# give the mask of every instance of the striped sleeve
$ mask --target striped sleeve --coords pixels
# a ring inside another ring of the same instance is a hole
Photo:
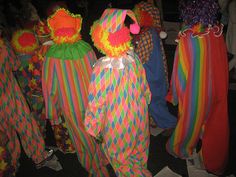
[[[48,58],[46,58],[44,64],[43,63],[42,82],[43,94],[45,102],[46,114],[46,118],[48,118],[49,119],[51,124],[54,125],[60,124],[61,122],[61,120],[59,116],[58,115],[56,107],[58,98],[57,83],[57,81],[55,75],[56,69],[55,69],[53,61],[52,61]]]

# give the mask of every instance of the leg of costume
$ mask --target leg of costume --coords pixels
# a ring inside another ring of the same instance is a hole
[[[214,29],[214,28],[209,30],[209,34],[204,34],[199,37],[192,34],[192,32],[187,31],[181,36],[177,47],[175,58],[171,84],[172,84],[171,91],[167,98],[174,103],[179,105],[178,122],[175,130],[166,145],[168,152],[175,156],[182,158],[187,158],[191,155],[199,140],[202,139],[202,152],[204,165],[210,172],[217,173],[223,169],[227,158],[228,144],[228,133],[227,100],[228,77],[227,74],[226,55],[225,44],[223,40],[222,34],[216,34],[220,32]]]
[[[42,89],[42,70],[44,58],[46,53],[48,49],[51,45],[42,45],[39,50],[35,52],[34,56],[30,59],[26,68],[25,69],[29,74],[27,75],[28,79],[28,82],[30,90],[27,94],[27,98],[31,106],[32,110],[31,110],[33,114],[40,129],[41,134],[45,136],[46,136],[46,123],[45,106]],[[69,152],[70,153],[74,152],[74,148],[69,137],[68,131],[66,127],[64,120],[62,123],[58,125],[52,126],[53,131],[57,147],[63,152],[65,153]]]
[[[12,101],[15,105],[16,107],[16,111],[9,120],[10,123],[15,129],[18,133],[19,134],[22,145],[28,157],[32,158],[32,160],[36,163],[38,163],[45,159],[46,155],[47,157],[47,153],[45,150],[45,144],[36,122],[31,116],[30,113],[28,106],[19,87],[17,83],[15,83],[14,86],[14,91],[15,96]]]
[[[149,60],[143,65],[145,69],[148,83],[149,83],[150,88],[152,95],[151,103],[150,103],[149,107],[149,111],[151,115],[157,124],[159,128],[172,128],[176,126],[177,119],[170,113],[166,104],[166,100],[165,98],[167,94],[168,89],[168,85],[167,78],[165,70],[165,62],[163,61],[164,55],[161,44],[161,40],[158,35],[156,31],[153,29],[151,30],[150,30],[152,37],[153,45],[153,49],[150,56]]]
[[[0,134],[1,138],[5,138],[7,142],[0,142],[0,176],[5,177],[11,176],[15,176],[16,171],[18,166],[18,161],[20,157],[21,149],[19,141],[16,133],[13,127],[7,122],[8,120],[9,119],[4,119],[5,116],[2,111],[0,111],[0,115],[2,118],[0,124]]]
[[[14,88],[14,82],[12,82],[13,77],[12,70],[16,69],[20,65],[15,58],[14,52],[13,52],[8,44],[0,38],[0,99],[0,155],[0,176],[6,177],[13,176],[16,171],[21,149],[19,141],[16,133],[14,129],[9,122],[9,119],[13,116],[16,111],[15,105],[12,99],[14,91],[13,86]]]
[[[9,127],[9,132],[13,128],[19,135],[24,149],[27,155],[32,158],[35,163],[37,163],[41,161],[45,158],[47,154],[44,148],[44,141],[39,131],[36,123],[30,116],[30,111],[17,82],[13,75],[12,70],[16,70],[17,66],[17,60],[15,57],[14,53],[9,46],[5,48],[1,48],[1,56],[0,60],[2,68],[0,74],[0,93],[1,97],[0,104],[0,109],[1,117],[4,123],[8,122],[7,123]],[[17,138],[16,133],[13,133],[12,136],[9,136],[9,149],[12,153],[12,157],[16,162],[19,154],[20,148],[19,144],[16,139]],[[12,150],[16,147],[16,151]]]
[[[46,101],[46,114],[51,120],[52,124],[56,124],[60,123],[59,118],[58,120],[57,110],[62,110],[68,130],[74,146],[77,152],[78,157],[79,161],[84,168],[89,172],[97,176],[109,176],[107,169],[105,167],[106,164],[102,164],[103,157],[99,156],[101,150],[98,144],[96,143],[94,138],[92,137],[85,131],[84,122],[85,107],[86,107],[88,98],[87,97],[88,93],[87,88],[89,84],[90,76],[91,71],[92,73],[92,65],[89,61],[95,58],[94,53],[90,51],[86,56],[77,60],[63,60],[51,58],[47,58],[44,64],[43,73],[43,80],[42,80],[44,96]]]
[[[228,156],[229,142],[228,107],[227,99],[228,93],[228,65],[227,60],[226,49],[224,45],[224,41],[223,37],[216,38],[212,34],[210,37],[210,41],[215,41],[211,43],[211,44],[214,51],[211,62],[212,67],[212,73],[214,73],[212,76],[212,95],[213,99],[212,106],[210,110],[209,115],[205,124],[204,133],[202,139],[202,153],[204,165],[209,171],[219,175],[223,173],[225,168],[227,164]]]

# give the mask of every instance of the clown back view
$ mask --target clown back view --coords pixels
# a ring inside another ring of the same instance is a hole
[[[147,164],[149,149],[149,130],[148,107],[151,96],[144,69],[138,58],[135,54],[131,45],[131,38],[130,33],[138,33],[140,29],[133,12],[129,10],[113,9],[106,9],[99,20],[95,21],[91,29],[91,34],[94,44],[105,56],[99,59],[94,66],[89,88],[89,101],[85,118],[85,124],[87,132],[96,138],[101,144],[103,149],[117,176],[122,177],[148,177],[152,175],[147,168]],[[130,25],[130,29],[124,25],[126,15],[132,19],[135,23]]]
[[[219,6],[216,0],[200,0],[198,1],[192,0],[184,1],[180,1],[181,17],[183,20],[183,27],[178,36],[178,44],[176,50],[171,82],[171,89],[167,98],[170,101],[174,104],[178,104],[178,122],[176,127],[166,146],[169,153],[175,156],[186,159],[193,157],[196,149],[201,161],[200,167],[210,172],[219,175],[223,173],[227,164],[228,157],[229,137],[228,112],[227,96],[228,94],[228,74],[227,53],[226,46],[223,35],[223,26],[217,22],[217,17],[219,10]]]
[[[134,12],[136,16],[141,27],[140,33],[138,35],[134,35],[135,52],[136,52],[142,62],[146,72],[147,81],[148,81],[152,95],[151,102],[149,106],[149,113],[151,118],[156,122],[154,124],[150,122],[151,127],[158,127],[164,130],[170,130],[176,126],[177,121],[175,116],[170,113],[167,106],[165,97],[166,97],[168,90],[169,83],[168,78],[168,73],[167,60],[164,49],[163,44],[161,39],[165,37],[161,35],[164,33],[166,34],[162,29],[160,17],[159,9],[152,4],[147,2],[141,1],[140,3],[136,4],[134,8]]]
[[[78,13],[77,15],[71,14],[67,9],[60,8],[51,16],[47,20],[51,33],[51,37],[54,43],[46,53],[42,71],[42,84],[46,110],[46,117],[50,120],[52,125],[56,125],[62,122],[61,121],[57,113],[61,111],[65,120],[73,144],[77,153],[78,159],[82,166],[93,176],[109,176],[108,172],[105,166],[106,164],[105,157],[103,162],[102,153],[98,145],[95,141],[85,130],[84,123],[83,125],[85,111],[88,101],[88,87],[92,71],[92,67],[96,59],[95,54],[90,45],[81,39],[80,31],[82,24],[82,18]]]

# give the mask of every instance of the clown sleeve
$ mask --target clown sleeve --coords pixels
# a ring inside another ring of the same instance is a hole
[[[146,74],[145,70],[143,66],[137,58],[137,62],[138,64],[136,65],[140,66],[138,68],[140,69],[138,69],[141,74],[141,80],[142,78],[141,84],[141,88],[145,96],[145,97],[147,104],[150,104],[151,100],[151,92],[149,86],[149,85],[146,78]]]
[[[61,119],[58,116],[57,111],[56,107],[58,99],[57,83],[56,74],[55,63],[54,65],[53,61],[46,57],[45,62],[43,65],[42,74],[42,84],[43,94],[45,102],[46,114],[46,118],[48,118],[51,124],[52,125],[56,125],[61,123]],[[53,65],[55,66],[50,66]]]
[[[89,87],[88,104],[85,115],[85,127],[88,133],[95,137],[98,137],[102,130],[105,119],[105,101],[107,93],[108,88],[109,72],[107,72],[103,69],[95,66],[95,67],[92,74],[90,83]]]

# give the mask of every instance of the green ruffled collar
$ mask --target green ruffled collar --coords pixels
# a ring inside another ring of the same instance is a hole
[[[70,43],[57,44],[53,44],[49,49],[46,54],[46,57],[50,57],[59,59],[64,60],[76,60],[84,57],[88,52],[92,50],[91,46],[86,42],[82,40],[81,40],[77,42],[72,44]]]

